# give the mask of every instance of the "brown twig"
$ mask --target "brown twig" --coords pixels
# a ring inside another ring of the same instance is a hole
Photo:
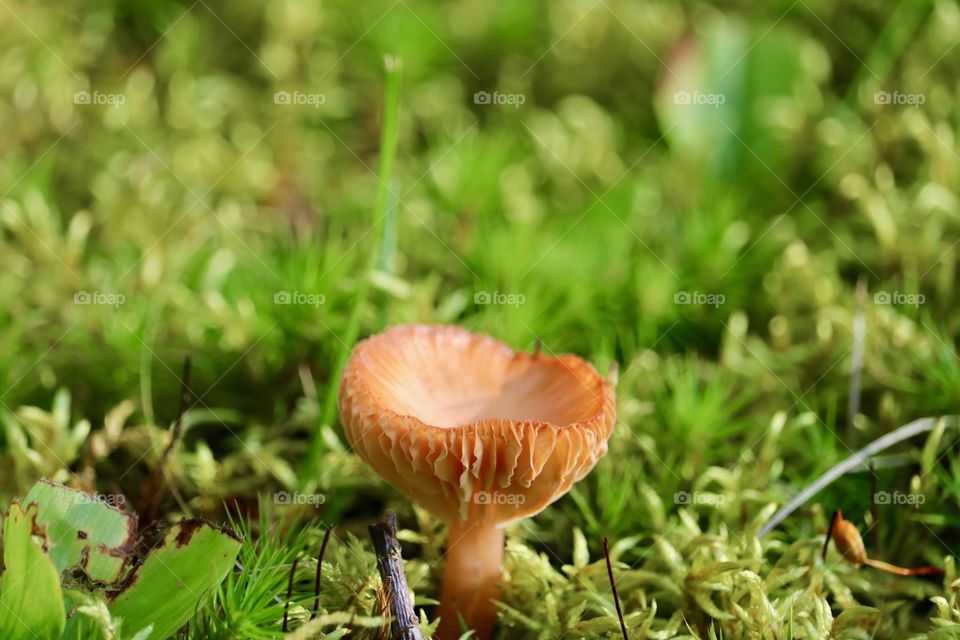
[[[607,537],[603,537],[603,547],[609,579],[614,598],[616,610],[624,640],[629,640],[626,624],[623,616],[619,597],[614,578],[610,556]]]
[[[535,358],[540,356],[542,348],[542,342],[541,338],[537,337],[534,350],[534,354],[533,354]]]
[[[900,567],[886,562],[867,558],[865,565],[896,575],[903,576],[944,576],[944,570],[938,567],[928,566],[924,567],[908,568]]]
[[[316,617],[319,608],[320,594],[320,589],[322,565],[323,560],[332,531],[332,526],[326,529],[317,561],[317,568],[315,578],[315,598],[311,618],[312,619]]]
[[[392,632],[395,640],[425,640],[419,626],[419,621],[409,598],[407,580],[404,572],[400,546],[397,537],[397,527],[396,514],[388,512],[384,520],[369,527],[369,531],[377,558],[377,563],[391,615]]]
[[[822,559],[825,560],[827,555],[829,544],[835,529],[842,515],[840,510],[835,510],[832,515],[830,524],[827,531],[822,551]]]
[[[294,559],[289,576],[288,586],[284,608],[284,612],[282,630],[285,634],[288,630],[288,616],[290,600],[291,598],[295,579],[295,575],[299,559]]]

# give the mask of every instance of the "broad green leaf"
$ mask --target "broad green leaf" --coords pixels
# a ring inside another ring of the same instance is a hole
[[[141,565],[132,570],[124,582],[124,589],[115,598],[109,608],[113,617],[122,619],[126,637],[153,624],[152,640],[161,640],[172,635],[192,617],[198,605],[198,601],[220,584],[232,568],[240,548],[240,541],[232,535],[198,521],[185,521],[173,526],[160,544],[149,554]]]
[[[108,500],[100,496],[95,496],[42,479],[34,485],[23,502],[28,503],[37,502],[39,509],[37,522],[46,527],[49,549],[49,556],[60,573],[79,565],[91,580],[111,584],[118,581],[134,543],[137,523],[136,516],[124,512],[110,505]]]
[[[747,169],[769,178],[769,171],[776,171],[788,157],[789,141],[808,112],[817,108],[816,87],[825,74],[825,54],[817,43],[806,40],[783,25],[774,24],[762,29],[731,18],[718,18],[705,22],[693,37],[687,38],[667,62],[668,67],[655,98],[656,113],[666,138],[678,154],[702,161],[716,175],[743,178]]]
[[[15,501],[11,506],[4,524],[3,549],[5,571],[0,582],[0,636],[6,640],[42,640],[60,638],[65,622],[65,613],[58,571],[50,559],[31,537],[36,533],[42,536],[42,528],[36,522],[37,510],[36,505],[30,505],[25,509]]]

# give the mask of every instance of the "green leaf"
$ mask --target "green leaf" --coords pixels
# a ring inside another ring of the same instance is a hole
[[[124,582],[124,588],[114,599],[109,608],[113,617],[122,619],[125,636],[138,632],[153,624],[152,640],[161,640],[172,635],[192,617],[198,605],[198,601],[220,584],[232,568],[240,548],[240,541],[231,534],[199,521],[184,521],[173,526],[160,544],[147,557],[142,564],[132,570]]]
[[[124,512],[108,504],[109,500],[44,480],[35,484],[25,498],[25,503],[37,503],[39,508],[37,522],[46,527],[49,547],[49,555],[59,573],[79,565],[90,579],[107,584],[112,584],[118,581],[125,566],[134,543],[137,524],[136,516]]]
[[[816,87],[824,72],[817,63],[826,56],[817,43],[808,41],[784,26],[775,24],[761,28],[730,18],[717,18],[706,22],[696,35],[685,40],[674,57],[667,60],[668,70],[655,98],[655,109],[666,138],[678,154],[697,159],[716,175],[743,178],[747,170],[768,178],[789,156],[784,136],[795,135],[796,123],[802,121],[807,110],[816,109],[816,99],[810,97],[809,87]]]
[[[31,537],[35,534],[43,536],[43,529],[36,522],[37,505],[30,505],[25,509],[16,501],[11,506],[4,524],[3,548],[5,571],[0,582],[0,636],[6,640],[39,640],[58,638],[62,633],[65,623],[65,612],[58,571],[51,560]]]

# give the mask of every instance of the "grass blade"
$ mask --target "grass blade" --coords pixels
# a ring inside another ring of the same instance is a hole
[[[385,226],[384,222],[390,197],[390,186],[397,148],[401,61],[389,55],[385,60],[386,79],[381,146],[378,170],[378,184],[374,209],[374,242],[376,247],[382,247]],[[341,337],[342,346],[330,378],[318,427],[314,432],[302,477],[309,478],[316,472],[323,449],[323,430],[334,422],[340,377],[344,366],[359,335],[362,310],[369,296],[370,284],[369,273],[377,264],[377,252],[373,250],[366,272],[360,281],[350,314],[345,335]]]

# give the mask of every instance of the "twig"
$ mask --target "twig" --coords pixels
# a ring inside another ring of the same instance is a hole
[[[315,618],[319,609],[321,576],[322,564],[333,527],[332,526],[326,529],[317,561],[317,568],[315,578],[315,598],[312,612],[311,619]]]
[[[830,524],[827,531],[822,552],[822,559],[825,560],[827,555],[829,544],[834,533],[835,528],[841,516],[841,510],[835,510],[832,515]]]
[[[294,559],[290,572],[286,600],[284,606],[284,612],[282,630],[285,634],[288,630],[288,614],[290,601],[292,594],[297,566],[299,559]]]
[[[871,567],[896,575],[909,577],[910,576],[933,576],[938,577],[944,575],[944,570],[938,567],[929,566],[913,568],[907,568],[901,567],[882,561],[868,558],[864,564]]]
[[[603,539],[603,547],[609,579],[614,598],[616,610],[624,640],[629,640],[626,625],[622,612],[619,597],[614,578],[608,545],[608,540],[605,536]]]
[[[534,354],[533,354],[535,358],[540,356],[542,348],[542,342],[541,338],[537,337],[534,350]]]
[[[408,585],[404,571],[399,542],[397,538],[397,527],[396,514],[388,511],[384,521],[370,526],[369,531],[377,558],[377,565],[386,594],[392,620],[391,621],[392,632],[395,640],[425,640],[408,594]]]

